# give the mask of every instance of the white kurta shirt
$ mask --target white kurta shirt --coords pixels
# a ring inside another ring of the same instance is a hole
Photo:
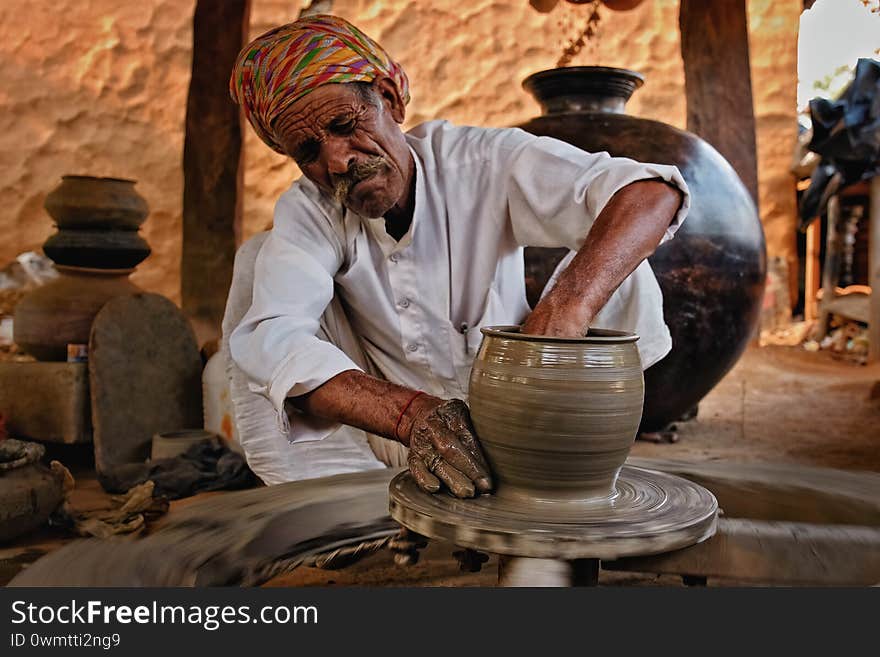
[[[636,180],[660,178],[676,185],[684,194],[684,202],[663,240],[671,238],[688,211],[689,199],[686,185],[676,167],[641,163],[600,153],[592,155],[556,139],[535,136],[518,129],[484,129],[434,121],[418,126],[405,135],[415,161],[415,204],[413,222],[399,243],[386,233],[384,220],[363,218],[327,198],[303,176],[277,202],[273,228],[256,260],[253,305],[230,337],[230,355],[249,378],[251,389],[268,397],[285,423],[284,398],[306,394],[342,371],[361,368],[337,346],[316,337],[321,317],[334,295],[338,295],[370,366],[387,380],[446,398],[466,398],[471,364],[481,341],[480,326],[520,324],[530,311],[525,297],[523,246],[580,248],[594,220],[617,190]],[[661,291],[646,260],[617,290],[592,325],[636,332],[643,369],[662,358],[671,348],[670,334],[663,320]],[[338,426],[303,418],[290,427],[291,442],[326,437]]]

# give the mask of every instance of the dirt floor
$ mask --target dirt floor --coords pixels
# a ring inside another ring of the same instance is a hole
[[[701,461],[712,460],[782,462],[846,469],[880,471],[880,363],[866,367],[835,359],[828,352],[811,353],[795,347],[752,347],[744,355],[736,366],[700,404],[697,419],[678,424],[678,443],[635,443],[632,456]],[[344,586],[353,585],[428,586],[492,586],[497,581],[497,559],[492,558],[479,573],[462,573],[451,555],[455,547],[433,541],[416,566],[401,568],[394,565],[389,551],[381,552],[343,570],[333,571],[303,568],[272,580],[267,586]],[[72,538],[47,528],[0,548],[0,584],[5,584],[25,565]],[[78,483],[71,500],[76,508],[99,508],[109,501],[93,477],[90,455],[81,448],[54,449],[49,453],[72,468]],[[600,585],[681,585],[678,578],[600,572]],[[200,497],[173,502],[170,513]]]
[[[733,369],[700,404],[697,419],[679,424],[679,442],[674,444],[652,444],[638,441],[631,452],[633,456],[689,460],[716,460],[784,462],[845,469],[880,471],[880,363],[864,366],[836,359],[828,352],[811,353],[796,347],[756,347],[748,350]]]

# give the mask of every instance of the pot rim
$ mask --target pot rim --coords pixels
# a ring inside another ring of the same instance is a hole
[[[582,337],[566,337],[525,334],[521,333],[521,326],[513,325],[484,326],[480,329],[482,334],[486,336],[527,341],[541,342],[592,344],[620,344],[636,342],[640,338],[637,334],[611,329],[590,328],[586,336]]]
[[[631,88],[629,95],[644,85],[646,76],[635,70],[625,68],[609,66],[578,65],[576,66],[563,66],[535,71],[522,80],[521,84],[523,88],[531,93],[531,88],[547,80],[577,79],[582,81],[589,80],[597,87],[601,87],[600,81],[606,81],[615,78],[626,82]]]

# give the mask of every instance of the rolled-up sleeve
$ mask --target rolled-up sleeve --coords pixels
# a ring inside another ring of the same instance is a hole
[[[641,180],[661,179],[677,187],[682,193],[682,201],[674,219],[666,231],[661,243],[673,237],[686,216],[691,200],[687,185],[676,166],[637,162],[629,158],[612,157],[606,152],[588,153],[562,141],[547,137],[536,137],[516,130],[501,147],[507,183],[506,191],[510,217],[516,242],[523,246],[558,247],[563,246],[573,250],[579,249],[596,218],[615,193],[627,185]]]
[[[283,428],[291,431],[284,404],[286,397],[308,393],[343,371],[361,369],[342,351],[334,345],[317,337],[321,317],[334,295],[333,277],[342,262],[342,247],[327,218],[309,206],[308,200],[298,204],[289,191],[276,206],[274,227],[260,251],[255,263],[253,297],[250,309],[229,337],[230,356],[247,376],[251,390],[268,398],[274,407]],[[303,415],[291,432],[291,442],[322,439],[331,433],[338,424]]]

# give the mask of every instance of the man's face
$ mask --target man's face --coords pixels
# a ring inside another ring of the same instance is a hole
[[[403,120],[402,107],[398,107],[392,91],[383,94],[386,84],[373,84],[375,101],[365,98],[350,84],[329,84],[316,89],[287,108],[275,123],[276,138],[297,163],[304,175],[328,195],[336,198],[351,210],[368,217],[382,217],[404,197],[412,178],[411,156],[399,124]]]

